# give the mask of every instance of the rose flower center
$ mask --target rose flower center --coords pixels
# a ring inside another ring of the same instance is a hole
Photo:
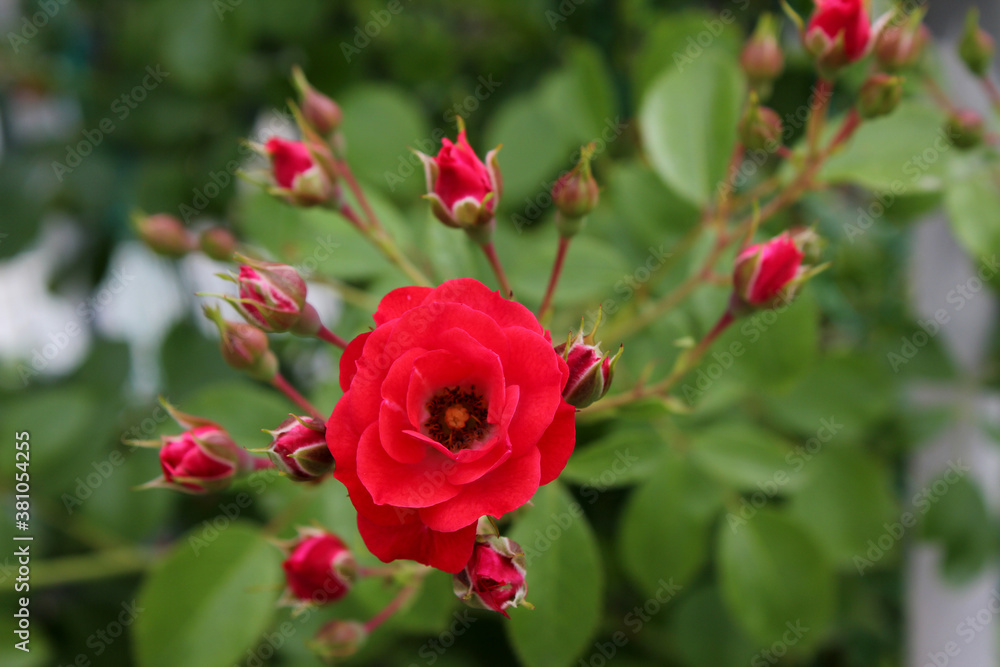
[[[427,435],[455,452],[471,447],[488,432],[486,400],[472,386],[468,391],[457,387],[448,388],[434,395],[427,405],[429,417],[424,423]]]

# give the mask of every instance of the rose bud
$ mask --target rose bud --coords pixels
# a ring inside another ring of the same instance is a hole
[[[220,227],[212,227],[202,232],[199,239],[199,244],[202,251],[209,257],[214,260],[227,262],[232,260],[237,244],[236,239],[232,232],[227,229]]]
[[[949,140],[955,147],[964,150],[975,148],[983,142],[986,130],[984,118],[978,113],[969,109],[960,109],[950,115],[944,127]]]
[[[261,459],[256,459],[248,452],[237,445],[223,428],[213,421],[179,412],[164,401],[164,406],[168,412],[186,431],[178,435],[161,437],[159,442],[131,441],[127,443],[139,446],[158,446],[162,476],[140,488],[166,488],[197,494],[221,490],[227,487],[237,474],[263,467],[266,463]]]
[[[238,298],[223,296],[249,323],[267,332],[279,333],[289,331],[299,335],[310,336],[318,331],[320,324],[316,310],[306,303],[307,285],[296,269],[288,265],[261,261],[239,256],[241,264],[238,276],[219,274],[223,278],[238,284]]]
[[[912,14],[904,24],[898,25],[889,24],[878,36],[875,43],[875,56],[881,66],[890,71],[896,71],[911,67],[919,61],[927,44],[931,39],[930,31],[922,22],[925,11],[917,11]]]
[[[323,625],[308,645],[320,658],[329,663],[352,656],[357,653],[367,640],[369,634],[364,624],[357,621],[335,619]]]
[[[273,137],[267,141],[264,149],[271,161],[272,175],[277,187],[273,189],[274,193],[283,196],[290,204],[308,207],[329,202],[335,196],[335,190],[327,174],[315,160],[306,143]]]
[[[288,587],[284,597],[286,603],[295,605],[306,604],[326,604],[340,599],[348,593],[356,578],[356,565],[353,555],[341,539],[333,534],[314,528],[299,528],[297,538],[283,545],[287,556],[282,565]]]
[[[300,68],[296,65],[293,69],[293,82],[300,94],[300,106],[304,119],[321,135],[329,135],[338,129],[342,120],[342,112],[338,104],[330,98],[314,89],[308,81]]]
[[[817,0],[816,8],[809,21],[804,34],[804,43],[807,51],[812,55],[821,71],[828,74],[832,73],[844,66],[858,60],[866,54],[871,39],[872,31],[864,0]]]
[[[592,143],[581,148],[580,159],[573,169],[560,176],[553,185],[551,195],[559,213],[556,217],[556,223],[559,233],[564,237],[573,237],[583,225],[583,220],[599,203],[599,188],[593,176],[590,164],[596,146]]]
[[[738,126],[738,130],[741,143],[749,150],[773,150],[780,145],[783,135],[783,126],[780,116],[774,110],[760,105],[756,93],[751,93],[749,104]]]
[[[732,302],[736,316],[755,309],[769,309],[793,299],[800,285],[824,268],[804,264],[805,254],[804,248],[815,253],[820,239],[810,230],[797,229],[794,234],[786,232],[766,242],[749,246],[738,255],[734,269],[734,293]]]
[[[143,242],[151,249],[158,254],[170,257],[181,257],[194,249],[194,243],[190,234],[181,221],[175,217],[168,214],[157,214],[148,216],[137,212],[132,214],[132,222],[136,233]]]
[[[433,214],[447,226],[464,229],[478,242],[482,244],[489,242],[494,222],[494,212],[503,187],[496,158],[498,147],[487,154],[485,163],[479,159],[467,141],[464,123],[459,116],[459,132],[457,141],[453,143],[447,138],[442,139],[442,146],[436,158],[417,152],[424,165],[428,192],[425,196],[431,203]]]
[[[600,320],[598,320],[590,334],[584,335],[582,327],[575,335],[571,333],[566,342],[555,347],[555,351],[565,360],[569,369],[569,376],[563,392],[563,397],[566,402],[581,410],[600,399],[607,393],[613,379],[615,367],[623,352],[622,346],[614,356],[601,353],[600,343],[595,343],[594,335]]]
[[[228,321],[223,318],[219,309],[206,306],[203,312],[218,326],[221,340],[220,347],[223,358],[233,368],[247,372],[250,376],[258,380],[269,381],[274,378],[278,370],[277,358],[269,348],[268,336],[261,329],[246,323]]]
[[[470,607],[496,611],[509,618],[506,608],[515,608],[521,605],[531,606],[524,601],[527,593],[526,564],[523,551],[519,545],[508,538],[489,535],[479,535],[473,549],[472,555],[466,567],[453,576],[454,593]]]
[[[766,98],[769,94],[773,83],[780,75],[784,68],[784,55],[778,40],[778,26],[773,15],[764,12],[760,18],[754,33],[741,52],[740,63],[750,82],[752,88]]]
[[[860,90],[858,101],[858,109],[863,118],[870,119],[888,115],[898,107],[903,95],[903,78],[882,73],[876,73],[869,77]]]
[[[965,28],[959,46],[959,55],[968,68],[978,77],[985,77],[991,66],[995,50],[995,43],[993,38],[979,26],[979,12],[978,8],[972,7],[967,14]]]
[[[334,461],[325,439],[325,425],[322,421],[309,417],[301,417],[293,416],[283,422],[276,430],[267,432],[272,435],[273,440],[267,452],[279,471],[295,481],[315,481],[332,470]]]

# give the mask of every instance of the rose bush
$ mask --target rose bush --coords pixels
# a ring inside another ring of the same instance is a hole
[[[385,562],[404,557],[453,573],[465,567],[473,551],[477,520],[484,515],[499,517],[525,504],[538,488],[559,476],[575,444],[574,409],[561,398],[568,375],[567,365],[553,349],[550,336],[526,307],[507,300],[473,279],[445,281],[439,288],[405,287],[387,294],[374,316],[376,328],[355,338],[344,351],[340,367],[340,384],[345,392],[327,424],[327,441],[336,463],[335,475],[347,488],[357,512],[359,531],[371,552]]]

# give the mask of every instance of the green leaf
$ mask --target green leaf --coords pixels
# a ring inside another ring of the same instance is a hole
[[[425,186],[423,169],[418,158],[410,151],[410,147],[434,154],[440,146],[440,137],[454,136],[455,128],[438,128],[433,135],[428,128],[417,100],[399,87],[381,84],[366,84],[351,89],[339,98],[343,113],[342,131],[347,143],[349,160],[359,179],[377,186],[384,191],[397,193],[401,196],[413,195],[424,191]]]
[[[238,660],[247,649],[260,639],[275,611],[275,601],[281,579],[280,552],[265,541],[252,526],[237,522],[220,532],[215,541],[191,544],[188,538],[182,538],[165,560],[147,579],[139,595],[134,641],[138,663],[143,667],[222,667]],[[190,537],[203,538],[200,526]]]
[[[956,237],[971,257],[978,260],[1000,252],[1000,221],[996,214],[1000,207],[1000,168],[994,165],[985,165],[979,160],[966,159],[954,161],[945,195],[945,206]]]
[[[802,377],[816,361],[818,355],[819,325],[820,312],[813,293],[807,285],[804,292],[798,296],[791,305],[774,310],[763,310],[737,323],[718,345],[717,349],[723,358],[710,353],[706,363],[711,364],[712,360],[725,367],[723,350],[729,350],[735,342],[740,343],[745,353],[735,360],[739,370],[750,375],[754,384],[758,386],[777,387],[788,386]]]
[[[524,548],[528,566],[528,600],[535,606],[535,610],[521,609],[513,610],[506,627],[515,652],[526,667],[558,667],[571,664],[585,650],[599,622],[603,595],[603,573],[596,540],[581,507],[557,481],[540,489],[533,498],[532,504],[518,520],[509,536]]]
[[[718,540],[719,581],[726,606],[739,624],[752,639],[766,646],[780,640],[790,625],[800,624],[809,630],[797,639],[796,650],[802,650],[822,640],[833,616],[835,597],[835,579],[833,570],[819,546],[799,523],[773,510],[762,510],[745,522],[731,526],[728,522],[720,524]]]
[[[855,556],[864,556],[870,541],[877,541],[886,531],[885,524],[898,521],[899,512],[892,492],[888,470],[870,455],[858,449],[826,447],[804,464],[801,489],[789,502],[789,512],[811,533],[833,563],[846,569],[853,569]]]
[[[967,583],[978,575],[990,560],[994,559],[999,541],[997,527],[991,516],[979,485],[967,476],[956,478],[957,472],[949,471],[927,486],[920,497],[930,505],[921,523],[921,538],[939,543],[943,548],[942,570],[947,578],[957,584]]]
[[[673,643],[671,649],[686,667],[742,667],[757,664],[751,661],[756,650],[754,645],[734,623],[724,606],[718,590],[714,586],[696,590],[681,598],[669,623]]]
[[[763,491],[770,496],[782,494],[793,489],[793,482],[787,457],[792,450],[787,442],[772,432],[746,423],[718,424],[694,435],[691,451],[691,459],[699,467],[717,480],[740,491]]]
[[[666,444],[661,436],[652,428],[637,426],[624,428],[582,447],[578,445],[561,475],[561,479],[582,485],[586,488],[598,491],[630,485],[650,477],[656,470],[665,452]]]
[[[943,119],[938,111],[925,103],[909,102],[903,104],[890,116],[865,122],[842,151],[830,158],[820,172],[818,179],[835,183],[851,183],[873,190],[893,193],[897,196],[908,192],[935,191],[942,187],[945,170],[945,154],[952,149],[941,129]],[[829,131],[834,132],[837,125],[835,121]]]
[[[704,563],[707,555],[709,530],[713,519],[722,507],[722,496],[717,485],[685,459],[671,452],[664,457],[656,473],[633,493],[623,514],[619,546],[620,557],[628,575],[645,592],[651,594],[661,586],[661,579],[684,586]]]
[[[731,60],[722,58],[712,53],[707,53],[687,68],[668,71],[653,83],[642,104],[639,114],[644,148],[652,165],[661,178],[679,194],[693,203],[703,206],[709,202],[724,179],[736,136],[736,129],[745,87],[739,72]]]

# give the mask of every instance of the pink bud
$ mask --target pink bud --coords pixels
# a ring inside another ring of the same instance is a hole
[[[859,91],[858,104],[858,110],[863,118],[870,119],[887,115],[891,113],[897,108],[903,97],[903,77],[882,73],[875,73],[868,78]]]
[[[914,24],[896,25],[889,25],[878,35],[875,45],[875,54],[878,61],[886,70],[895,71],[911,67],[917,63],[931,37],[930,32],[926,26],[919,22]]]
[[[585,408],[603,397],[609,389],[614,376],[614,369],[623,351],[623,347],[613,356],[601,352],[599,343],[588,342],[582,331],[568,341],[555,347],[555,351],[564,358],[569,368],[569,377],[563,391],[563,397],[566,402],[579,409]]]
[[[132,217],[133,227],[139,237],[150,249],[159,254],[171,257],[181,257],[194,249],[194,241],[182,222],[174,216],[167,214],[158,214],[147,216],[135,212]]]
[[[317,132],[323,135],[328,135],[338,129],[342,120],[342,113],[338,104],[327,96],[319,92],[309,83],[301,69],[297,65],[293,70],[293,81],[300,94],[300,105],[303,117]]]
[[[485,163],[479,159],[467,141],[465,127],[460,124],[460,131],[456,143],[444,138],[438,156],[432,157],[418,153],[424,164],[428,193],[425,197],[431,201],[433,214],[447,226],[472,230],[491,227],[494,221],[494,213],[501,191],[501,183],[495,148],[487,154]]]
[[[734,279],[735,293],[740,303],[753,308],[771,308],[781,301],[791,299],[797,287],[795,280],[800,275],[804,254],[789,234],[785,233],[767,242],[750,246],[741,252],[737,258],[734,271]]]
[[[318,604],[326,604],[340,599],[348,593],[354,581],[356,568],[353,556],[341,539],[334,535],[318,529],[300,528],[298,537],[289,545],[287,557],[283,564],[289,594],[295,601]]]
[[[325,423],[310,417],[291,417],[283,422],[276,430],[270,432],[273,438],[268,454],[279,470],[295,481],[310,481],[319,479],[333,468],[334,461],[325,439]]]
[[[206,230],[200,235],[199,244],[203,252],[213,260],[228,262],[232,260],[237,244],[236,238],[231,231],[222,227],[213,227]]]
[[[750,102],[739,124],[738,129],[741,142],[747,149],[773,151],[781,144],[783,136],[783,124],[778,113],[767,107],[761,106],[755,93],[751,93]]]
[[[265,143],[265,150],[271,160],[272,176],[285,198],[292,204],[302,206],[311,206],[327,202],[334,196],[334,190],[329,178],[320,165],[315,162],[308,146],[303,142],[286,140],[274,136]]]
[[[959,109],[952,113],[946,121],[945,130],[949,141],[956,147],[962,150],[967,150],[977,147],[983,142],[986,132],[985,119],[977,112],[970,109]]]
[[[239,275],[234,280],[238,286],[239,299],[227,299],[244,317],[249,322],[268,332],[284,332],[296,327],[302,317],[306,304],[307,287],[305,282],[294,268],[284,264],[258,261],[241,258],[245,263],[240,266]]]
[[[832,72],[863,57],[868,49],[872,34],[870,20],[863,0],[817,0],[817,5],[804,34],[804,41],[806,48],[815,58],[821,70]]]
[[[228,321],[223,318],[219,309],[205,306],[204,313],[217,325],[220,335],[220,351],[225,361],[235,369],[245,371],[256,379],[270,381],[277,373],[278,363],[274,353],[270,350],[267,334],[258,328],[246,323]]]
[[[357,653],[367,640],[369,634],[364,624],[357,621],[338,619],[334,619],[323,625],[309,644],[312,649],[321,658],[331,664],[336,662],[340,659],[347,658]]]
[[[214,425],[206,425],[194,428],[176,436],[165,436],[159,455],[163,477],[158,485],[170,487],[192,493],[203,493],[222,490],[227,487],[237,473],[248,466],[249,455],[237,446],[221,427]]]
[[[740,61],[741,65],[752,85],[756,89],[769,91],[772,83],[783,71],[785,62],[784,55],[778,40],[778,27],[773,16],[765,13],[761,17],[754,33],[741,52]]]
[[[453,581],[455,594],[470,606],[495,611],[509,617],[505,609],[524,604],[527,593],[526,564],[523,551],[519,545],[508,538],[479,535],[474,546],[472,555],[465,569],[454,575]]]
[[[575,235],[579,230],[582,223],[580,219],[589,214],[599,203],[599,188],[593,176],[590,164],[596,146],[592,143],[581,149],[581,158],[572,170],[559,177],[553,186],[551,196],[561,215],[557,217],[557,224],[561,235],[567,237]]]

